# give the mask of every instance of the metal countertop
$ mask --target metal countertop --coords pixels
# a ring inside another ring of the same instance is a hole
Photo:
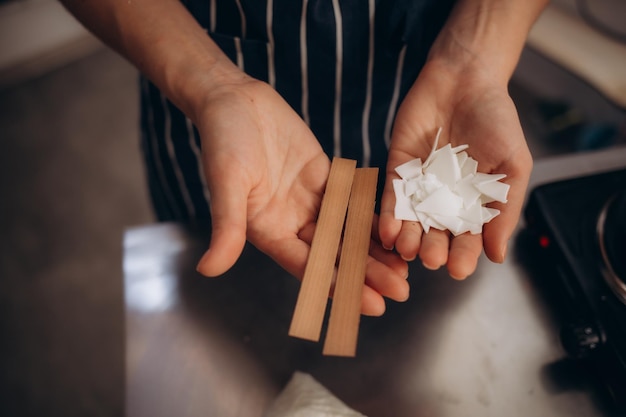
[[[558,341],[558,329],[519,256],[522,251],[516,238],[511,241],[508,260],[498,266],[481,257],[476,274],[461,282],[449,278],[445,269],[430,272],[414,261],[410,271],[411,297],[406,303],[389,302],[386,314],[379,318],[362,317],[356,358],[322,357],[322,344],[290,338],[287,334],[300,283],[250,245],[234,268],[221,278],[204,278],[195,272],[195,264],[208,244],[209,227],[200,225],[160,224],[128,229],[124,242],[124,275],[126,312],[127,416],[179,416],[260,417],[296,369],[309,373],[349,406],[371,417],[472,416],[611,416],[595,386],[572,370]],[[542,183],[626,166],[626,147],[536,161],[530,188]]]

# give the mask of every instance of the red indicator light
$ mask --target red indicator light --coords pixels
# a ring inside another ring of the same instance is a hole
[[[539,237],[539,245],[543,248],[547,248],[550,244],[550,240],[547,236],[543,235]]]

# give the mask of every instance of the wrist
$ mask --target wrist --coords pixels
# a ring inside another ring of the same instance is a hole
[[[139,71],[149,79],[179,108],[189,117],[193,117],[195,112],[210,93],[222,85],[236,83],[245,78],[245,74],[229,59],[191,15],[179,0],[136,0],[132,2],[108,0],[63,0],[79,18],[110,46],[119,52],[137,67]]]
[[[179,108],[195,123],[201,115],[204,107],[217,96],[232,88],[249,82],[253,79],[238,68],[221,50],[216,50],[214,55],[206,55],[197,59],[186,55],[179,60],[170,60],[170,67],[163,71],[163,85],[159,86],[173,103]]]
[[[182,7],[178,8],[180,14],[176,17],[169,13],[172,29],[166,32],[162,31],[159,24],[145,25],[147,34],[139,37],[138,41],[130,37],[132,43],[128,44],[126,49],[140,71],[147,77],[180,109],[194,121],[197,112],[214,92],[226,85],[241,83],[249,78],[243,71],[239,69],[211,38],[191,17]]]
[[[464,76],[488,78],[492,82],[506,86],[516,66],[530,28],[547,2],[546,0],[508,1],[495,0],[462,0],[458,2],[432,47],[428,58],[428,62]]]

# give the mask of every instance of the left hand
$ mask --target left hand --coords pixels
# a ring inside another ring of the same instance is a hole
[[[506,87],[490,78],[487,73],[473,73],[469,71],[459,71],[434,61],[429,61],[408,93],[399,110],[395,121],[386,172],[386,181],[381,204],[380,237],[385,248],[394,248],[406,261],[419,257],[426,268],[435,269],[447,264],[449,273],[453,278],[462,279],[473,273],[483,249],[490,260],[501,263],[505,259],[507,244],[519,220],[532,167],[532,159],[522,131],[515,106],[508,93]],[[500,210],[501,214],[484,226],[482,234],[474,235],[467,233],[453,238],[449,232],[432,229],[426,234],[418,222],[399,221],[394,218],[395,197],[391,181],[399,176],[393,171],[398,165],[418,157],[424,160],[430,153],[436,132],[439,127],[443,128],[438,146],[469,144],[468,154],[478,161],[478,171],[488,173],[500,173],[508,175],[503,181],[511,185],[507,204],[493,203],[489,205]]]

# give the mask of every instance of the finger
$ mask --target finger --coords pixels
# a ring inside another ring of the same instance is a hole
[[[488,258],[492,261],[498,263],[503,263],[506,257],[508,242],[511,236],[519,218],[519,212],[511,207],[506,207],[500,206],[501,213],[487,224],[485,224],[483,228],[485,252]]]
[[[396,243],[396,239],[400,233],[402,226],[402,221],[396,219],[394,215],[395,199],[392,182],[392,178],[388,173],[381,199],[381,209],[377,227],[380,240],[383,247],[389,250],[393,249]]]
[[[396,241],[396,249],[402,258],[407,261],[411,261],[415,259],[420,249],[423,233],[423,229],[420,222],[404,221],[399,235]]]
[[[373,240],[370,245],[370,251],[367,259],[365,285],[363,303],[363,314],[372,315],[378,315],[384,313],[384,301],[381,297],[387,297],[397,301],[407,301],[409,294],[409,286],[406,279],[408,276],[408,265],[395,253],[385,250],[381,245]],[[314,227],[308,226],[301,230],[299,237],[305,241],[310,243],[313,237]],[[378,293],[378,298],[373,295]]]
[[[465,233],[456,237],[451,240],[447,266],[449,274],[453,278],[460,280],[464,279],[475,271],[479,257],[482,252],[482,236],[479,234],[474,235],[469,233]]]
[[[385,313],[386,308],[385,301],[382,294],[367,284],[362,288],[361,314],[368,316],[380,316]],[[334,294],[336,279],[336,274],[337,270],[335,268],[335,273],[333,277],[333,280],[329,294],[329,298],[332,299]],[[406,283],[406,279],[402,281]]]
[[[383,296],[401,302],[406,301],[409,296],[409,285],[406,276],[398,274],[389,267],[375,259],[370,257],[367,264],[366,271],[365,284]]]
[[[233,186],[225,182],[214,188],[211,192],[211,215],[212,231],[209,249],[205,253],[197,265],[198,272],[209,277],[219,276],[232,267],[242,253],[246,240],[246,222],[247,192],[244,187]]]
[[[373,218],[372,224],[371,239],[378,243],[381,243],[379,233],[379,218],[378,214],[374,213]]]
[[[494,262],[501,263],[505,261],[508,242],[512,235],[518,223],[523,205],[527,184],[527,180],[523,179],[511,179],[510,183],[511,187],[508,202],[504,204],[500,203],[493,203],[493,207],[500,210],[500,214],[488,223],[484,225],[483,229],[485,253],[490,260]]]
[[[299,280],[303,277],[310,250],[310,241],[305,241],[299,236],[294,236],[293,238],[283,239],[269,243],[266,247],[262,245],[256,247],[265,253],[269,256],[288,272]]]
[[[315,230],[315,223],[310,223],[306,225],[298,232],[298,237],[305,242],[310,245],[312,242]]]
[[[408,276],[408,264],[397,254],[395,252],[384,249],[381,244],[374,239],[372,239],[370,243],[368,262],[375,260],[383,264],[389,268],[391,273],[398,275],[406,279]],[[298,237],[310,245],[312,241],[315,227],[313,223],[306,226],[299,232]],[[340,244],[337,260],[339,260],[339,255],[341,251],[341,246]],[[375,231],[372,232],[374,235]]]
[[[370,249],[369,251],[370,257],[380,262],[385,265],[398,275],[404,279],[408,278],[409,270],[408,263],[404,260],[395,252],[384,249],[381,244],[373,240],[370,242]]]
[[[423,233],[419,254],[421,260],[424,266],[428,269],[435,270],[439,268],[447,262],[450,241],[449,232],[431,228],[428,233]]]
[[[386,310],[385,301],[383,297],[377,292],[368,286],[363,286],[363,292],[361,310],[361,314],[368,316],[382,316]]]

